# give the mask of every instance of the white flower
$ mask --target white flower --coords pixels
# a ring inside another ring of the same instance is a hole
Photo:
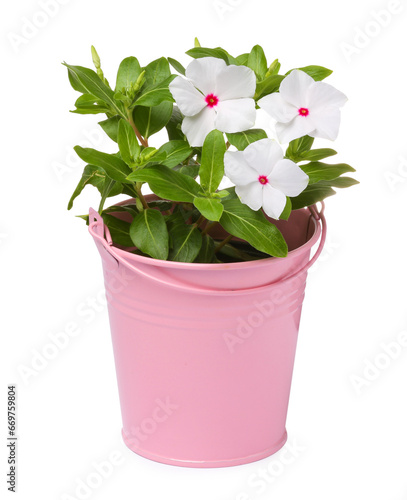
[[[256,211],[262,207],[267,215],[275,219],[279,218],[285,207],[287,196],[292,197],[298,196],[308,185],[309,178],[293,161],[286,159],[280,146],[274,141],[270,139],[262,139],[251,144],[243,151],[232,152],[228,151],[225,154],[225,174],[236,186],[236,193],[244,204]]]
[[[186,136],[191,146],[202,146],[208,133],[215,129],[229,133],[245,131],[254,125],[256,116],[255,105],[253,98],[256,86],[256,75],[250,68],[243,66],[228,65],[221,59],[210,57],[193,60],[186,69],[186,76],[188,80],[181,77],[175,78],[171,83],[169,88],[180,110],[185,117],[182,124],[182,130]]]
[[[338,137],[340,121],[340,107],[344,105],[347,100],[346,96],[329,84],[318,82],[301,70],[293,70],[281,83],[279,93],[273,93],[259,100],[258,105],[277,120],[276,131],[281,142],[288,142],[306,135],[334,140]]]

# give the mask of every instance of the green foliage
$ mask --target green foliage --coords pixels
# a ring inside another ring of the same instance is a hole
[[[179,213],[175,215],[171,216],[167,224],[170,236],[170,248],[169,259],[173,261],[184,262],[193,262],[199,254],[202,244],[202,238],[201,233],[195,225],[186,225],[184,219]]]
[[[224,210],[224,206],[222,204],[219,200],[214,198],[210,198],[196,197],[193,202],[195,207],[197,208],[204,217],[210,221],[219,221],[222,215]]]
[[[328,69],[321,66],[318,66],[313,65],[304,67],[298,68],[296,68],[306,73],[310,76],[316,81],[320,81],[326,78],[331,75],[333,71]],[[288,71],[286,75],[290,74],[293,70]]]
[[[183,65],[176,60],[172,58],[168,57],[167,60],[176,71],[185,76],[185,73],[186,71]]]
[[[146,209],[136,216],[130,226],[130,236],[134,245],[144,253],[156,259],[166,260],[168,258],[169,248],[169,236],[164,217],[158,210],[152,209]]]
[[[242,204],[238,199],[223,201],[224,207],[224,211],[220,221],[223,228],[232,235],[245,240],[257,249],[265,253],[278,257],[285,257],[288,252],[288,247],[281,233],[274,224],[268,221],[262,212],[256,212],[252,210],[247,206]]]
[[[142,136],[147,139],[165,127],[171,117],[173,109],[173,104],[168,101],[164,101],[156,106],[135,106],[133,112],[133,119],[136,126]]]
[[[195,198],[200,195],[201,189],[198,183],[189,176],[182,174],[162,165],[157,165],[134,171],[128,176],[128,180],[139,182],[147,182],[154,193],[160,197],[168,200],[180,202],[193,202]]]
[[[189,158],[193,153],[192,149],[187,142],[178,140],[173,140],[175,141],[170,141],[161,146],[158,151],[160,153],[166,153],[165,161],[164,159],[161,163],[166,166],[171,168],[176,166],[180,164]]]
[[[119,124],[118,133],[118,144],[121,156],[124,161],[129,165],[133,164],[140,155],[140,148],[132,126],[126,120],[121,120]]]
[[[117,115],[102,121],[98,123],[104,131],[108,136],[110,138],[115,142],[117,143],[118,141],[118,134],[119,122],[123,119],[119,116]]]
[[[212,57],[222,59],[228,64],[229,64],[230,57],[226,51],[220,48],[211,49],[211,48],[198,47],[194,47],[194,48],[187,51],[186,54],[196,59],[206,57]]]
[[[97,166],[103,169],[110,178],[120,182],[128,182],[125,178],[129,175],[131,171],[127,164],[119,158],[117,156],[108,154],[89,148],[83,148],[77,145],[74,149],[80,158],[87,163]]]
[[[214,193],[217,189],[224,175],[224,155],[226,151],[226,146],[222,133],[216,130],[214,130],[207,135],[203,146],[201,160],[201,166],[199,172],[202,188],[209,193]]]
[[[309,183],[310,185],[318,182],[322,180],[333,180],[337,178],[344,173],[355,172],[355,169],[350,166],[346,164],[340,164],[330,165],[325,163],[319,162],[313,162],[301,166],[301,168],[309,177]]]
[[[258,80],[262,80],[264,79],[268,69],[267,64],[267,60],[262,47],[256,44],[253,48],[248,57],[247,66],[252,69],[255,73]]]
[[[92,60],[96,70],[66,64],[70,85],[79,94],[72,112],[78,114],[105,114],[99,124],[108,137],[117,144],[116,154],[110,154],[93,149],[76,146],[75,151],[85,164],[83,173],[68,204],[68,210],[87,185],[95,187],[100,193],[100,203],[98,209],[111,233],[114,245],[135,249],[143,255],[158,259],[190,263],[238,262],[265,258],[269,256],[285,257],[289,249],[277,227],[266,218],[262,210],[254,212],[238,198],[233,187],[218,191],[224,175],[224,154],[229,147],[242,151],[252,143],[268,137],[264,130],[257,129],[225,134],[215,129],[206,136],[203,147],[191,147],[182,131],[183,117],[168,87],[175,77],[170,68],[185,76],[185,67],[175,59],[161,57],[142,67],[136,57],[127,57],[119,65],[114,90],[110,85],[102,69],[100,57],[92,46]],[[336,189],[349,187],[359,183],[354,179],[343,175],[355,170],[345,163],[329,164],[320,161],[338,154],[332,148],[313,149],[314,139],[308,135],[290,142],[285,156],[296,163],[309,177],[309,185],[298,197],[288,198],[281,219],[288,220],[292,210],[312,205],[334,194]],[[228,65],[245,65],[256,73],[255,101],[280,89],[280,84],[289,73],[280,74],[281,64],[277,58],[270,65],[262,47],[255,45],[252,50],[234,57],[222,48],[205,48],[195,39],[194,47],[186,53],[193,58],[213,57],[223,60]],[[299,67],[318,82],[330,75],[332,71],[320,66]],[[227,233],[229,240],[222,243],[213,240],[211,227],[219,223]],[[107,199],[120,194],[131,198],[127,203],[103,209]],[[160,131],[167,133],[168,139],[153,147],[148,140]],[[143,191],[147,183],[156,198],[145,198]],[[89,216],[80,216],[87,221]]]
[[[107,213],[103,213],[102,215],[104,223],[106,224],[109,229],[112,239],[115,244],[120,245],[124,247],[133,247],[133,242],[130,236],[130,223],[113,216]]]
[[[261,139],[267,138],[267,135],[265,131],[261,129],[253,129],[242,132],[226,134],[230,144],[234,146],[240,151],[244,150],[250,144]]]

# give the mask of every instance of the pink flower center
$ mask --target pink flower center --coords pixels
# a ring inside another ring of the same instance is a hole
[[[259,184],[265,185],[269,182],[267,176],[261,175],[260,175],[258,179],[258,181],[261,183]]]
[[[305,117],[309,115],[309,109],[307,108],[300,108],[298,111],[300,116],[304,116]]]
[[[219,101],[218,97],[213,94],[208,94],[205,99],[206,102],[209,107],[212,108],[217,105]]]

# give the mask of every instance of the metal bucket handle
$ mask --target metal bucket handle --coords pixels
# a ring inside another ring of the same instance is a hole
[[[240,290],[218,290],[201,287],[195,287],[190,284],[177,282],[168,278],[164,279],[153,275],[144,271],[133,265],[116,252],[109,230],[99,213],[90,207],[89,214],[89,230],[94,238],[100,241],[109,256],[113,258],[117,266],[121,263],[129,269],[142,276],[148,279],[153,280],[163,285],[183,291],[205,294],[230,295],[234,295],[243,293],[263,291],[276,285],[288,283],[307,271],[313,265],[320,255],[325,244],[327,228],[326,220],[324,214],[325,204],[321,201],[321,209],[319,212],[315,204],[307,208],[314,220],[321,223],[322,228],[319,246],[313,257],[309,260],[307,264],[297,271],[280,280],[257,287]]]

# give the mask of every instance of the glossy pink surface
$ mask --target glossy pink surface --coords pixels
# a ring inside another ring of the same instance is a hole
[[[102,258],[123,421],[123,437],[128,447],[140,455],[163,463],[191,467],[218,467],[244,464],[269,456],[282,447],[286,440],[285,426],[301,310],[306,282],[306,270],[318,256],[325,240],[325,220],[322,215],[323,231],[319,250],[310,263],[310,250],[321,234],[317,211],[313,210],[313,216],[307,209],[294,212],[289,222],[280,222],[279,226],[292,249],[286,259],[271,258],[253,262],[224,264],[189,264],[154,260],[132,254],[112,246],[100,216],[91,210],[90,229]]]

